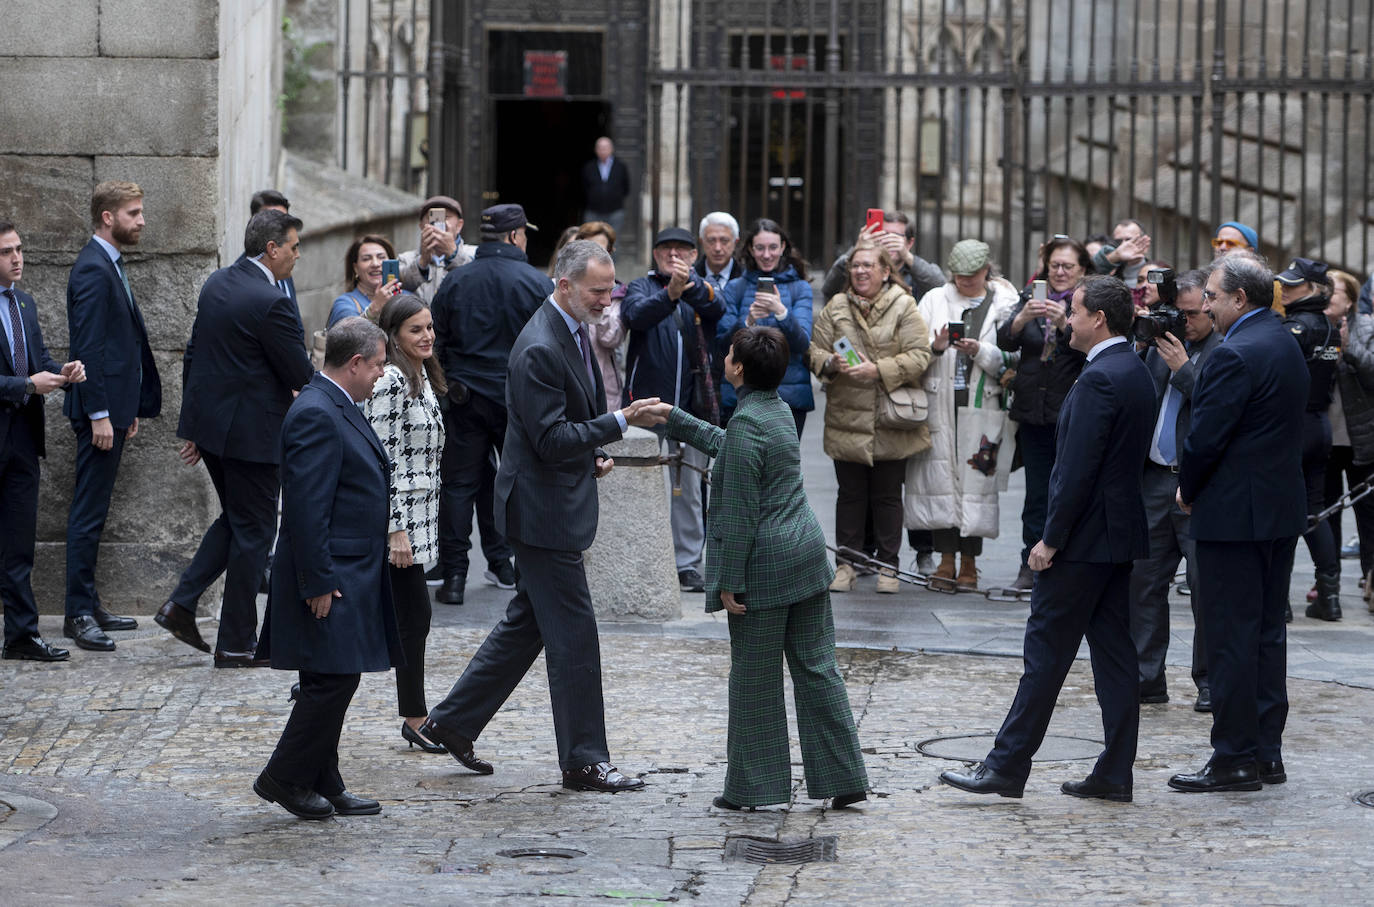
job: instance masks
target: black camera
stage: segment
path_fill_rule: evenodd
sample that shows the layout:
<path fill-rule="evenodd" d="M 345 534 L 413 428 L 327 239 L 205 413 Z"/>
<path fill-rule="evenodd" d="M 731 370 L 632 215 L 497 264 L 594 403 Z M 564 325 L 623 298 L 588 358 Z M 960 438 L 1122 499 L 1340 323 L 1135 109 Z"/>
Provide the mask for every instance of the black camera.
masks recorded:
<path fill-rule="evenodd" d="M 1152 306 L 1147 314 L 1136 317 L 1133 323 L 1132 334 L 1135 341 L 1153 344 L 1166 332 L 1181 340 L 1184 335 L 1186 317 L 1177 307 L 1177 286 L 1174 272 L 1169 269 L 1157 269 L 1147 273 L 1147 282 L 1157 285 L 1159 300 Z"/>

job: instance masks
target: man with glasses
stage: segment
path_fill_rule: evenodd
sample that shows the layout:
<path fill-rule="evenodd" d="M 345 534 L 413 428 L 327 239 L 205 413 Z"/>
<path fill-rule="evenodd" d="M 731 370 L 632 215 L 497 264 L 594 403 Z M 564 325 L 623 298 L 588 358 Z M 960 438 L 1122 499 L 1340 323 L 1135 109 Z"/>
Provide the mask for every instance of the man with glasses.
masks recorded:
<path fill-rule="evenodd" d="M 1192 399 L 1192 420 L 1180 454 L 1178 503 L 1189 514 L 1197 561 L 1195 593 L 1200 595 L 1213 714 L 1212 757 L 1198 773 L 1173 775 L 1168 786 L 1186 792 L 1252 790 L 1286 781 L 1280 741 L 1287 717 L 1285 612 L 1295 544 L 1306 523 L 1302 459 L 1303 412 L 1310 380 L 1301 352 L 1272 308 L 1273 274 L 1257 254 L 1239 249 L 1213 262 L 1204 291 L 1204 308 L 1222 337 L 1198 375 Z"/>
<path fill-rule="evenodd" d="M 1234 221 L 1228 221 L 1219 225 L 1211 242 L 1213 250 L 1214 260 L 1219 258 L 1234 250 L 1241 249 L 1248 249 L 1254 251 L 1258 249 L 1258 239 L 1256 231 L 1244 224 Z"/>
<path fill-rule="evenodd" d="M 1141 704 L 1168 703 L 1165 662 L 1169 641 L 1169 590 L 1180 560 L 1186 559 L 1195 627 L 1191 671 L 1198 691 L 1193 709 L 1203 713 L 1211 710 L 1205 653 L 1205 639 L 1195 567 L 1195 554 L 1188 526 L 1189 516 L 1177 507 L 1179 448 L 1190 427 L 1191 405 L 1196 376 L 1220 340 L 1203 308 L 1202 294 L 1207 275 L 1202 271 L 1187 271 L 1177 279 L 1177 307 L 1186 319 L 1182 339 L 1166 332 L 1149 348 L 1144 361 L 1154 381 L 1156 396 L 1155 418 L 1149 452 L 1143 467 L 1142 488 L 1150 535 L 1150 556 L 1135 560 L 1130 582 L 1130 623 L 1139 663 Z"/>

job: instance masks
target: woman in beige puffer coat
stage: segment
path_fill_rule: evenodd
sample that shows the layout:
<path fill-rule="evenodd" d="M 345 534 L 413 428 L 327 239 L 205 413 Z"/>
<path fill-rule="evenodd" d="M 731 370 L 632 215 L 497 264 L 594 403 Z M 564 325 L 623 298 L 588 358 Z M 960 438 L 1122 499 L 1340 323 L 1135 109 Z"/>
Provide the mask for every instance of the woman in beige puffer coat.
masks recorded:
<path fill-rule="evenodd" d="M 878 592 L 896 592 L 900 585 L 896 576 L 903 521 L 902 486 L 907 458 L 930 447 L 930 434 L 924 423 L 907 430 L 878 426 L 878 411 L 885 403 L 885 392 L 902 387 L 918 387 L 931 358 L 929 331 L 907 287 L 901 282 L 885 249 L 870 243 L 860 243 L 849 258 L 849 287 L 832 298 L 814 319 L 807 364 L 827 389 L 823 449 L 834 460 L 838 487 L 835 524 L 836 546 L 863 551 L 866 522 L 871 512 L 878 560 L 892 566 L 879 572 Z M 848 592 L 856 578 L 853 567 L 841 559 L 831 590 Z M 833 348 L 840 337 L 847 338 L 862 361 L 851 366 Z"/>

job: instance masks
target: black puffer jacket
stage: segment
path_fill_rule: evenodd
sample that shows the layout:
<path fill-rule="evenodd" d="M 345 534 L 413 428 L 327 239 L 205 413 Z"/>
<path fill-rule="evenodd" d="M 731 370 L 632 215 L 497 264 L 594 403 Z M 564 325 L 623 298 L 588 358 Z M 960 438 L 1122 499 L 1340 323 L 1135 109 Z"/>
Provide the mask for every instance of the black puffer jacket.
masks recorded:
<path fill-rule="evenodd" d="M 1064 399 L 1083 368 L 1086 356 L 1069 345 L 1069 329 L 1061 330 L 1053 353 L 1046 362 L 1042 357 L 1044 346 L 1044 318 L 1030 320 L 1019 333 L 1012 328 L 1015 318 L 1029 301 L 1030 293 L 1029 289 L 1022 292 L 1019 304 L 1013 309 L 1010 317 L 997 328 L 997 345 L 1005 352 L 1021 352 L 1020 361 L 1011 389 L 1013 394 L 1009 416 L 1019 423 L 1042 426 L 1055 424 Z"/>
<path fill-rule="evenodd" d="M 1299 346 L 1306 361 L 1310 378 L 1309 393 L 1306 412 L 1325 412 L 1329 406 L 1338 363 L 1341 358 L 1341 343 L 1338 329 L 1323 314 L 1328 301 L 1323 295 L 1312 295 L 1287 305 L 1284 324 L 1292 333 Z"/>
<path fill-rule="evenodd" d="M 1347 343 L 1338 366 L 1337 378 L 1340 389 L 1340 399 L 1353 452 L 1353 460 L 1356 465 L 1374 463 L 1374 315 L 1352 313 Z"/>

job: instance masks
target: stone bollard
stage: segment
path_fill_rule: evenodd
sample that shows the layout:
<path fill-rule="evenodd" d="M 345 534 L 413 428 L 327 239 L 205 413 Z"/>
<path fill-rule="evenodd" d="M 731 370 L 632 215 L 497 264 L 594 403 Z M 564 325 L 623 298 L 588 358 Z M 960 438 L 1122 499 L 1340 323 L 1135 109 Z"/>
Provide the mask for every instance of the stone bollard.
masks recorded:
<path fill-rule="evenodd" d="M 599 481 L 599 529 L 593 545 L 585 554 L 585 568 L 591 597 L 598 619 L 661 621 L 681 619 L 681 599 L 677 576 L 668 502 L 665 490 L 664 465 L 644 465 L 658 457 L 660 445 L 655 433 L 631 426 L 621 440 L 605 448 L 616 463 L 610 475 Z"/>

